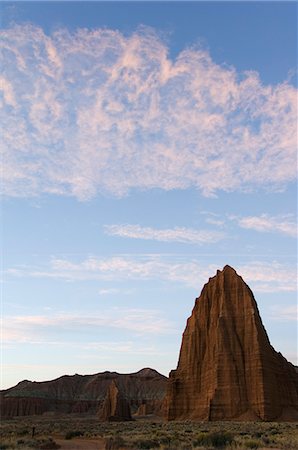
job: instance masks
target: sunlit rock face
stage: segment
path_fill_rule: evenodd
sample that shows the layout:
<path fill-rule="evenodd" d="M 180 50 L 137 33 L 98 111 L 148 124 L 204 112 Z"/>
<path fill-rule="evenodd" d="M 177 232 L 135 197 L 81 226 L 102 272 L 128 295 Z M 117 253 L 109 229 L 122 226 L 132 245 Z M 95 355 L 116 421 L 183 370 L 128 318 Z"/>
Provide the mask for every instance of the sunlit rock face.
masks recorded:
<path fill-rule="evenodd" d="M 298 376 L 293 365 L 286 360 L 281 354 L 276 352 L 270 344 L 267 334 L 262 323 L 253 293 L 240 276 L 229 266 L 225 266 L 223 270 L 218 272 L 204 287 L 200 296 L 196 301 L 191 316 L 188 320 L 183 336 L 178 365 L 176 370 L 171 371 L 168 386 L 166 405 L 166 416 L 168 420 L 182 420 L 186 419 L 205 420 L 229 420 L 233 419 L 254 420 L 291 420 L 298 419 Z"/>

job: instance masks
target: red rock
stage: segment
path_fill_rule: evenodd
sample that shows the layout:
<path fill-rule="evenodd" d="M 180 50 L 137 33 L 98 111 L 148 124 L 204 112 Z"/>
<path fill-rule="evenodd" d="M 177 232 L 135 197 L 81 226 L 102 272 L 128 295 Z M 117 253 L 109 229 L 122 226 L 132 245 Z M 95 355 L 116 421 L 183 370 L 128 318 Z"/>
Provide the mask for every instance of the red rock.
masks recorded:
<path fill-rule="evenodd" d="M 132 420 L 130 408 L 129 404 L 127 400 L 119 390 L 115 382 L 116 381 L 112 381 L 107 391 L 107 393 L 103 403 L 100 408 L 98 415 L 100 421 L 128 421 Z"/>
<path fill-rule="evenodd" d="M 222 271 L 218 271 L 215 277 L 209 279 L 195 305 L 191 316 L 188 320 L 183 336 L 178 365 L 176 370 L 171 370 L 166 401 L 166 415 L 169 420 L 183 420 L 187 419 L 204 420 L 228 420 L 232 419 L 255 420 L 298 420 L 298 377 L 294 366 L 272 348 L 263 325 L 253 294 L 250 289 L 232 267 L 226 266 Z"/>

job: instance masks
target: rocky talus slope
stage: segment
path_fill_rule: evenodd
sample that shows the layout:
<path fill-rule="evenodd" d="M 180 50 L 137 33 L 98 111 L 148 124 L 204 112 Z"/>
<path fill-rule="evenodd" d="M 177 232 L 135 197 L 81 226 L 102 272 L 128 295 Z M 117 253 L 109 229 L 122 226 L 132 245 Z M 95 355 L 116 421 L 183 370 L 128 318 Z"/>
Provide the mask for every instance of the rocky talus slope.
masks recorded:
<path fill-rule="evenodd" d="M 166 401 L 166 416 L 168 420 L 183 420 L 187 419 L 204 420 L 293 420 L 298 419 L 298 376 L 294 366 L 272 348 L 262 322 L 253 293 L 233 268 L 227 266 L 217 273 L 204 287 L 200 296 L 196 301 L 191 316 L 188 320 L 183 336 L 178 365 L 176 370 L 171 370 Z"/>
<path fill-rule="evenodd" d="M 163 376 L 153 369 L 145 368 L 136 373 L 126 374 L 120 374 L 116 372 L 106 372 L 93 375 L 83 375 L 63 376 L 52 381 L 40 382 L 23 381 L 14 387 L 0 392 L 0 407 L 1 417 L 22 416 L 49 413 L 81 413 L 96 414 L 105 398 L 110 384 L 114 381 L 122 395 L 128 400 L 132 413 L 136 412 L 140 405 L 147 403 L 155 414 L 161 414 L 161 405 L 166 392 L 167 377 Z"/>

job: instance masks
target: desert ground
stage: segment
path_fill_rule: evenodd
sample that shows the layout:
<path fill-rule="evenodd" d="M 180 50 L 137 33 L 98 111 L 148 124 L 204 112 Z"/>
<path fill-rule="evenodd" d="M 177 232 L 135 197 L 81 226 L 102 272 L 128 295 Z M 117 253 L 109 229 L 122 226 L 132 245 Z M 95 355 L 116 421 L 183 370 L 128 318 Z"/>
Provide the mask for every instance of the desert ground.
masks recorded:
<path fill-rule="evenodd" d="M 218 448 L 238 450 L 253 449 L 298 450 L 298 423 L 240 422 L 164 422 L 155 417 L 139 418 L 133 422 L 110 423 L 100 423 L 96 416 L 78 416 L 73 415 L 63 416 L 40 416 L 20 417 L 1 421 L 1 440 L 0 449 L 29 449 L 94 450 L 117 450 L 152 449 L 169 450 L 214 449 Z M 32 437 L 33 426 L 35 435 Z"/>

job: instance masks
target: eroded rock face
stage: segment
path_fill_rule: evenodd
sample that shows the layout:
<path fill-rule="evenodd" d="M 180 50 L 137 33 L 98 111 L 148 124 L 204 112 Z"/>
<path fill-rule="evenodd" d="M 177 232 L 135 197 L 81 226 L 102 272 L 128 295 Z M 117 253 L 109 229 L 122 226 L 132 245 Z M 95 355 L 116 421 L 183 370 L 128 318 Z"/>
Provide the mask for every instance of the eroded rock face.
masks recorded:
<path fill-rule="evenodd" d="M 141 416 L 152 415 L 156 410 L 156 404 L 153 403 L 155 402 L 148 402 L 140 405 L 135 415 L 137 416 Z M 162 403 L 161 405 L 161 403 L 158 405 L 161 410 Z"/>
<path fill-rule="evenodd" d="M 232 419 L 255 420 L 298 420 L 298 377 L 294 367 L 281 354 L 276 352 L 271 345 L 261 320 L 254 297 L 250 289 L 232 267 L 226 266 L 222 271 L 218 271 L 215 277 L 209 279 L 195 305 L 183 335 L 178 365 L 176 370 L 171 371 L 166 402 L 166 415 L 169 420 L 193 419 L 198 420 L 228 420 Z"/>
<path fill-rule="evenodd" d="M 112 381 L 107 391 L 107 393 L 103 403 L 98 413 L 100 421 L 128 421 L 132 420 L 130 408 L 129 403 L 121 393 L 116 385 L 115 381 Z"/>
<path fill-rule="evenodd" d="M 114 379 L 120 390 L 129 401 L 132 412 L 135 413 L 140 405 L 144 403 L 150 403 L 153 407 L 153 414 L 162 415 L 161 408 L 162 402 L 166 392 L 167 378 L 153 369 L 145 368 L 135 373 L 127 374 L 120 374 L 116 372 L 105 372 L 92 375 L 78 375 L 68 376 L 66 375 L 54 380 L 42 382 L 33 382 L 26 380 L 19 383 L 14 387 L 0 392 L 0 417 L 5 418 L 29 415 L 53 413 L 71 413 L 94 414 L 97 412 L 99 406 L 104 400 L 109 386 Z"/>

